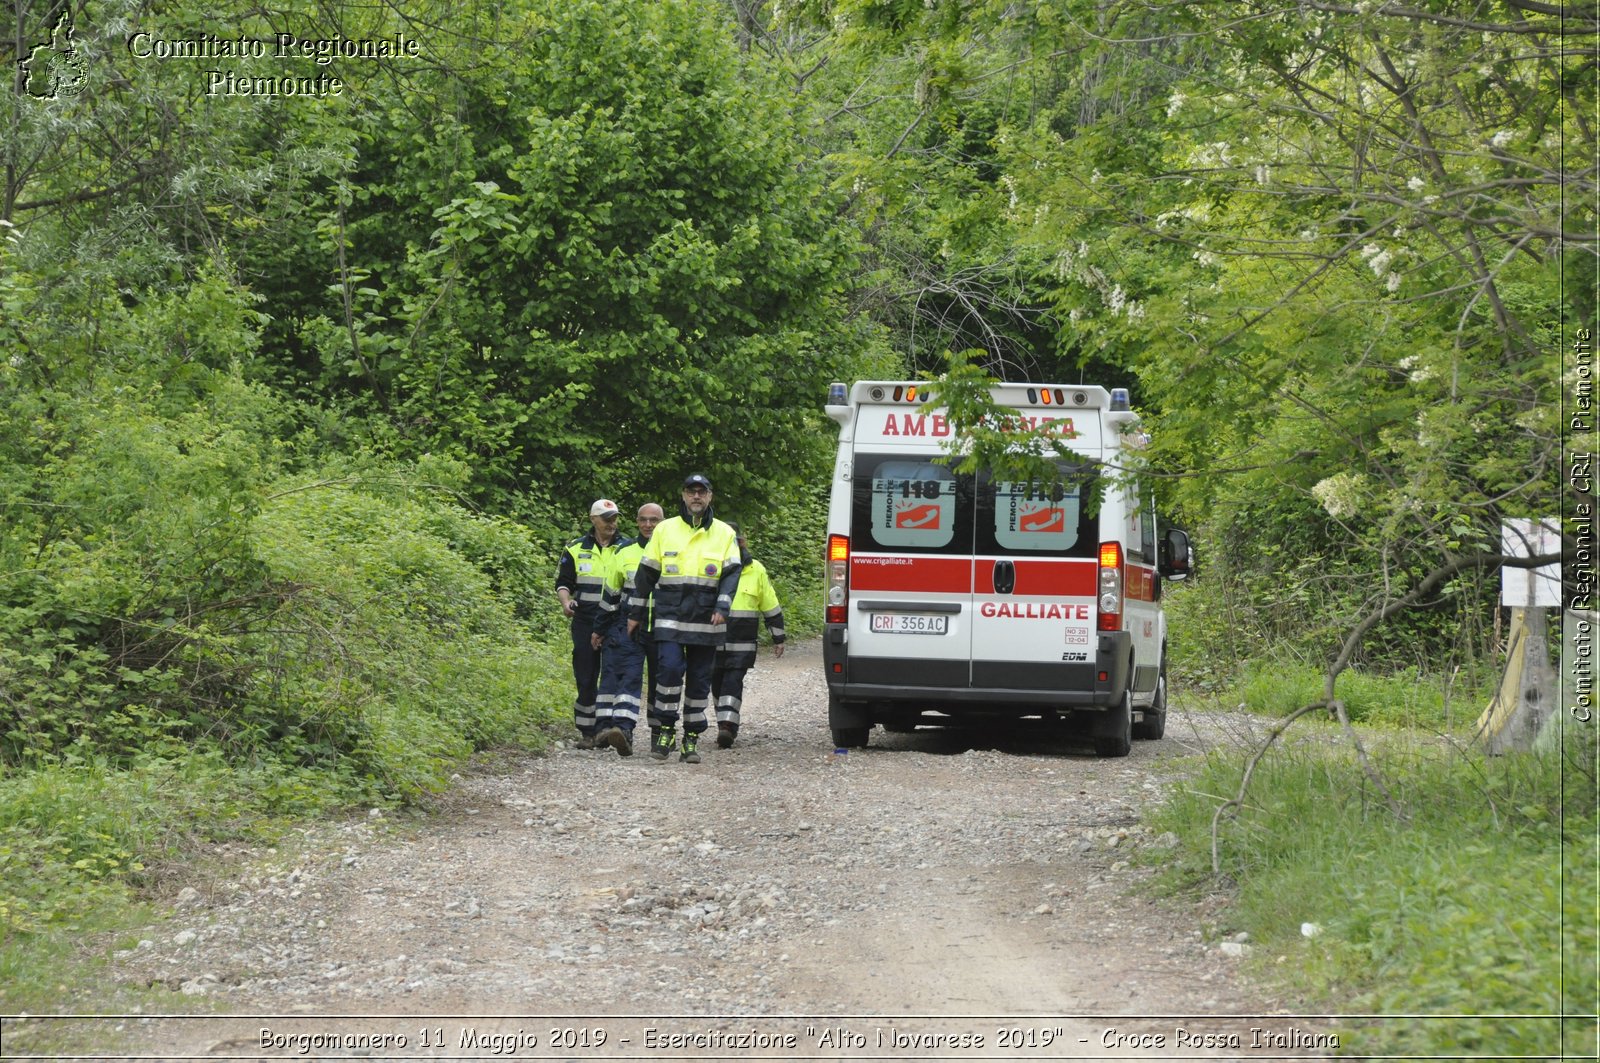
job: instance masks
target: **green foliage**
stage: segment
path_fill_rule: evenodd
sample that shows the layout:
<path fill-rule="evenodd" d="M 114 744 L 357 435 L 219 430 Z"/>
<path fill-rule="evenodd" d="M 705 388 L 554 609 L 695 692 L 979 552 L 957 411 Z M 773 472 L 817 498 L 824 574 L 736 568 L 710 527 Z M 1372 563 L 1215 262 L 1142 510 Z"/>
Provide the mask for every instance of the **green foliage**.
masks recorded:
<path fill-rule="evenodd" d="M 1227 929 L 1249 930 L 1263 973 L 1335 1011 L 1403 1015 L 1554 1015 L 1585 1011 L 1597 992 L 1592 956 L 1597 945 L 1592 908 L 1596 887 L 1594 782 L 1579 770 L 1594 763 L 1592 735 L 1576 744 L 1569 757 L 1521 755 L 1490 760 L 1443 745 L 1387 737 L 1380 745 L 1383 775 L 1409 817 L 1402 822 L 1389 815 L 1348 748 L 1294 732 L 1281 752 L 1258 767 L 1244 814 L 1223 832 L 1224 872 L 1238 884 L 1238 901 Z M 1384 1020 L 1341 1031 L 1345 1051 L 1371 1055 L 1555 1054 L 1562 1030 L 1558 1022 L 1514 1018 Z M 1217 795 L 1236 791 L 1243 766 L 1237 752 L 1217 751 L 1198 761 L 1191 777 L 1151 819 L 1154 829 L 1175 831 L 1184 842 L 1166 875 L 1173 884 L 1210 876 L 1210 827 Z M 1568 1028 L 1569 1044 L 1593 1043 L 1593 1021 Z M 1321 928 L 1314 937 L 1303 936 L 1303 922 Z"/>
<path fill-rule="evenodd" d="M 13 232 L 0 246 L 0 316 L 20 344 L 0 375 L 0 763 L 0 916 L 6 964 L 91 911 L 116 908 L 151 867 L 180 857 L 179 847 L 283 815 L 306 815 L 348 803 L 406 799 L 442 787 L 452 766 L 474 748 L 515 742 L 536 749 L 557 704 L 564 670 L 515 613 L 548 579 L 552 560 L 525 527 L 467 510 L 451 492 L 467 480 L 460 465 L 437 457 L 409 465 L 360 453 L 316 463 L 327 441 L 292 429 L 303 409 L 246 376 L 243 362 L 260 345 L 257 301 L 213 272 L 113 294 L 52 286 L 49 270 L 23 267 L 37 248 Z M 75 317 L 95 319 L 102 333 L 32 326 Z"/>
<path fill-rule="evenodd" d="M 1371 725 L 1416 728 L 1433 731 L 1469 726 L 1476 720 L 1480 706 L 1466 700 L 1472 691 L 1447 691 L 1442 684 L 1409 669 L 1390 674 L 1377 675 L 1351 669 L 1339 674 L 1334 695 L 1343 701 L 1350 720 Z M 1324 701 L 1325 673 L 1313 668 L 1259 660 L 1248 664 L 1237 681 L 1243 704 L 1253 713 L 1283 718 L 1308 704 Z"/>
<path fill-rule="evenodd" d="M 282 483 L 251 529 L 253 547 L 273 582 L 298 589 L 284 604 L 273 627 L 246 640 L 244 648 L 260 663 L 249 679 L 251 690 L 273 714 L 259 721 L 260 739 L 313 763 L 341 758 L 399 798 L 441 786 L 450 766 L 473 748 L 516 740 L 532 742 L 557 700 L 550 679 L 561 671 L 554 657 L 529 645 L 507 602 L 496 595 L 490 576 L 452 548 L 440 529 L 490 551 L 519 592 L 529 593 L 534 559 L 507 538 L 504 523 L 474 520 L 402 480 L 382 484 L 304 477 Z"/>
<path fill-rule="evenodd" d="M 507 15 L 519 47 L 483 54 L 480 41 L 440 32 L 427 45 L 461 58 L 458 67 L 417 75 L 404 95 L 384 92 L 368 99 L 359 137 L 339 140 L 343 172 L 314 179 L 295 215 L 320 238 L 284 248 L 276 233 L 249 242 L 245 255 L 261 271 L 269 306 L 283 306 L 268 334 L 288 355 L 285 375 L 361 414 L 380 445 L 400 456 L 443 455 L 472 469 L 467 494 L 497 509 L 515 509 L 527 491 L 573 509 L 601 493 L 624 500 L 674 489 L 687 467 L 708 467 L 724 494 L 758 497 L 805 482 L 827 459 L 818 432 L 826 384 L 860 341 L 837 304 L 854 241 L 833 214 L 825 187 L 798 153 L 799 130 L 777 87 L 740 62 L 714 8 L 701 3 L 548 3 L 536 0 Z"/>
<path fill-rule="evenodd" d="M 48 770 L 8 772 L 0 782 L 0 894 L 0 954 L 20 943 L 13 937 L 57 929 L 73 929 L 94 910 L 126 900 L 129 885 L 138 885 L 185 856 L 186 848 L 198 841 L 243 837 L 270 826 L 268 817 L 316 814 L 355 794 L 347 779 L 342 786 L 329 786 L 338 776 L 292 768 L 268 759 L 249 766 L 232 763 L 213 745 L 185 753 L 180 760 L 142 756 L 122 767 L 102 758 L 67 757 Z"/>

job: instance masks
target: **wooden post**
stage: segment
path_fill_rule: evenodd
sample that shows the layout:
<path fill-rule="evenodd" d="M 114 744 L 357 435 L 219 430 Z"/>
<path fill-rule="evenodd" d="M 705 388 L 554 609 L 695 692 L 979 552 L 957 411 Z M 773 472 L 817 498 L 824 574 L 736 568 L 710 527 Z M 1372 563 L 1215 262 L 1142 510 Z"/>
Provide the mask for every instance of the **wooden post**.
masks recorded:
<path fill-rule="evenodd" d="M 1546 722 L 1555 714 L 1558 685 L 1549 657 L 1547 609 L 1560 607 L 1560 569 L 1556 564 L 1531 570 L 1510 566 L 1502 567 L 1502 605 L 1512 608 L 1511 625 L 1507 637 L 1507 660 L 1499 688 L 1477 723 L 1477 736 L 1491 755 L 1532 749 Z M 1559 549 L 1558 523 L 1553 520 L 1509 519 L 1502 528 L 1502 552 L 1509 557 L 1525 558 Z"/>

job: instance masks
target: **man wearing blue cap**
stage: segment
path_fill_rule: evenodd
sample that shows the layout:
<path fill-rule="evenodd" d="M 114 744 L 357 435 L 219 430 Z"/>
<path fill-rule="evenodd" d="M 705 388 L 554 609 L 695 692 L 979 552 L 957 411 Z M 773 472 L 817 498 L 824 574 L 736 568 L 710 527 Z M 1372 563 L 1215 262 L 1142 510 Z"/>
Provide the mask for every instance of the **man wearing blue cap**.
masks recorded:
<path fill-rule="evenodd" d="M 703 473 L 693 473 L 684 479 L 680 515 L 658 525 L 638 566 L 628 624 L 630 636 L 646 619 L 645 603 L 655 596 L 653 617 L 660 672 L 657 700 L 650 713 L 652 758 L 665 761 L 675 746 L 680 699 L 683 706 L 684 732 L 680 761 L 699 763 L 698 739 L 707 728 L 712 675 L 717 647 L 726 639 L 726 621 L 739 580 L 740 555 L 733 529 L 713 516 L 711 483 Z"/>

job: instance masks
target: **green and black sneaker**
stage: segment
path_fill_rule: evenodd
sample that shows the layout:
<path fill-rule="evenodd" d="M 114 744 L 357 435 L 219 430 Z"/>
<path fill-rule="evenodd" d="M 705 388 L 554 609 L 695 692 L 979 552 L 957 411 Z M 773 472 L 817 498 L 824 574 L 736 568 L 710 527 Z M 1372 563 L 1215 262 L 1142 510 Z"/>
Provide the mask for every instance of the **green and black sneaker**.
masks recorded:
<path fill-rule="evenodd" d="M 652 727 L 651 732 L 650 755 L 654 760 L 666 760 L 675 746 L 676 737 L 675 730 L 662 727 Z"/>
<path fill-rule="evenodd" d="M 680 754 L 680 760 L 685 763 L 701 763 L 701 758 L 697 751 L 699 733 L 686 731 L 683 737 L 682 750 Z"/>

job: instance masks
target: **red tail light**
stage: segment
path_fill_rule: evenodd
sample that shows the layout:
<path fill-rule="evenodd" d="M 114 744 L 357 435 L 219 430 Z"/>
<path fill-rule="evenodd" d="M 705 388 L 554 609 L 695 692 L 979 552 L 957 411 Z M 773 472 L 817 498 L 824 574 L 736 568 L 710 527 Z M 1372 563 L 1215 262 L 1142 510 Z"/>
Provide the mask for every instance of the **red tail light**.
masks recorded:
<path fill-rule="evenodd" d="M 842 535 L 832 535 L 829 539 L 828 549 L 825 621 L 829 624 L 844 624 L 848 622 L 848 588 L 849 538 Z"/>
<path fill-rule="evenodd" d="M 1097 588 L 1097 629 L 1103 631 L 1121 630 L 1123 603 L 1123 557 L 1120 542 L 1110 541 L 1101 543 L 1099 551 L 1099 576 Z"/>

